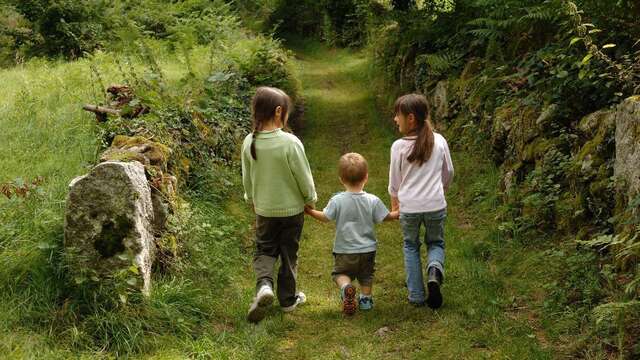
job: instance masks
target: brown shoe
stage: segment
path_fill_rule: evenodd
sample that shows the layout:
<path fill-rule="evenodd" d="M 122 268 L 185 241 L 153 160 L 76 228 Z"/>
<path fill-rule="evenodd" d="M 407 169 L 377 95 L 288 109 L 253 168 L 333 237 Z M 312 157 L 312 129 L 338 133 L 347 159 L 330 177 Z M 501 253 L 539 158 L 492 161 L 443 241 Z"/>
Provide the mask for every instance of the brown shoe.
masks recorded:
<path fill-rule="evenodd" d="M 350 283 L 344 287 L 342 291 L 343 311 L 344 315 L 352 315 L 356 312 L 357 308 L 356 293 L 356 289 Z"/>

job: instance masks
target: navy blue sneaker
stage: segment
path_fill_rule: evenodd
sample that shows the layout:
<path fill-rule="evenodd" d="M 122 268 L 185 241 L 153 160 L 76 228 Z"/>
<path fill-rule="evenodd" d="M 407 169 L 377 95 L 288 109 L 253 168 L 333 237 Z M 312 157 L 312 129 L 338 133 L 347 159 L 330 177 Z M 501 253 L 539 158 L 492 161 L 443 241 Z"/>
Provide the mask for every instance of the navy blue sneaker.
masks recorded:
<path fill-rule="evenodd" d="M 442 282 L 442 275 L 440 271 L 435 267 L 431 267 L 428 271 L 428 281 L 427 285 L 429 293 L 427 301 L 428 306 L 433 309 L 437 309 L 441 307 L 443 302 L 443 298 L 440 290 L 440 286 Z"/>

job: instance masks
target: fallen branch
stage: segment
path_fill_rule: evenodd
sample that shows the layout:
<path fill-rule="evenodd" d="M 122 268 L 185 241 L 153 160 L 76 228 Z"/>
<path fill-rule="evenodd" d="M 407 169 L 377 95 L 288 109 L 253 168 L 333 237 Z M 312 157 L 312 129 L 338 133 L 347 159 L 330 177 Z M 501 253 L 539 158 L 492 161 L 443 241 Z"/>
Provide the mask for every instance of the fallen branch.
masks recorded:
<path fill-rule="evenodd" d="M 107 120 L 107 115 L 112 114 L 110 115 L 120 116 L 121 114 L 119 110 L 117 110 L 105 107 L 94 105 L 87 104 L 83 106 L 83 110 L 84 110 L 95 113 L 96 117 L 99 122 L 103 122 Z"/>

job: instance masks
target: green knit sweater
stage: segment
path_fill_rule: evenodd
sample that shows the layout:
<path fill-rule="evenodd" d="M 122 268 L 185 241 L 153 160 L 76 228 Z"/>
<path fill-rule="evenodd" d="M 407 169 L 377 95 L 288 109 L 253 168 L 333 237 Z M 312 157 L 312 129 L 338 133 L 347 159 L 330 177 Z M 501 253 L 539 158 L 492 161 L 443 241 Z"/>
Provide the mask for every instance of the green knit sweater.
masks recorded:
<path fill-rule="evenodd" d="M 262 131 L 257 134 L 255 143 L 257 160 L 252 159 L 250 148 L 252 140 L 252 133 L 245 138 L 242 147 L 242 174 L 246 200 L 254 204 L 256 214 L 266 217 L 285 217 L 299 214 L 304 211 L 304 204 L 313 204 L 318 200 L 309 164 L 302 143 L 295 135 L 277 129 L 272 131 Z"/>

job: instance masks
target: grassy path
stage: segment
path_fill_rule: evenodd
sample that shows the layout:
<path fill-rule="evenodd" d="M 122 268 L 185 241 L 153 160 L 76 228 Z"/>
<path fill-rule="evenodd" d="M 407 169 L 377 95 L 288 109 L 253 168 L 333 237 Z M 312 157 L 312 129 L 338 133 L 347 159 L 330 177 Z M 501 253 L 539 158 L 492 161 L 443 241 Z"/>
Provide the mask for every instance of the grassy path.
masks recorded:
<path fill-rule="evenodd" d="M 449 194 L 449 217 L 446 230 L 447 252 L 447 278 L 443 288 L 445 306 L 437 312 L 426 308 L 417 309 L 407 305 L 404 281 L 402 246 L 399 223 L 386 223 L 378 227 L 379 244 L 376 279 L 374 285 L 375 307 L 373 311 L 346 318 L 340 313 L 339 295 L 331 280 L 333 224 L 321 224 L 307 217 L 301 245 L 299 272 L 299 286 L 308 296 L 308 305 L 291 315 L 272 316 L 259 326 L 268 328 L 276 337 L 273 358 L 326 359 L 359 358 L 364 359 L 401 358 L 416 359 L 551 358 L 550 354 L 540 344 L 543 340 L 525 316 L 510 310 L 509 289 L 496 274 L 496 269 L 485 261 L 483 244 L 494 234 L 493 228 L 492 200 L 481 201 L 468 208 L 468 189 L 493 188 L 497 173 L 478 159 L 466 158 L 464 153 L 454 152 L 454 160 L 457 171 L 456 185 Z M 306 102 L 305 127 L 302 134 L 320 197 L 318 207 L 323 207 L 332 194 L 342 190 L 337 178 L 336 163 L 341 154 L 348 151 L 360 152 L 369 160 L 370 181 L 364 190 L 378 195 L 388 204 L 387 186 L 388 152 L 395 135 L 376 111 L 367 75 L 368 61 L 364 55 L 343 50 L 330 50 L 313 45 L 306 45 L 298 49 L 298 64 Z"/>

